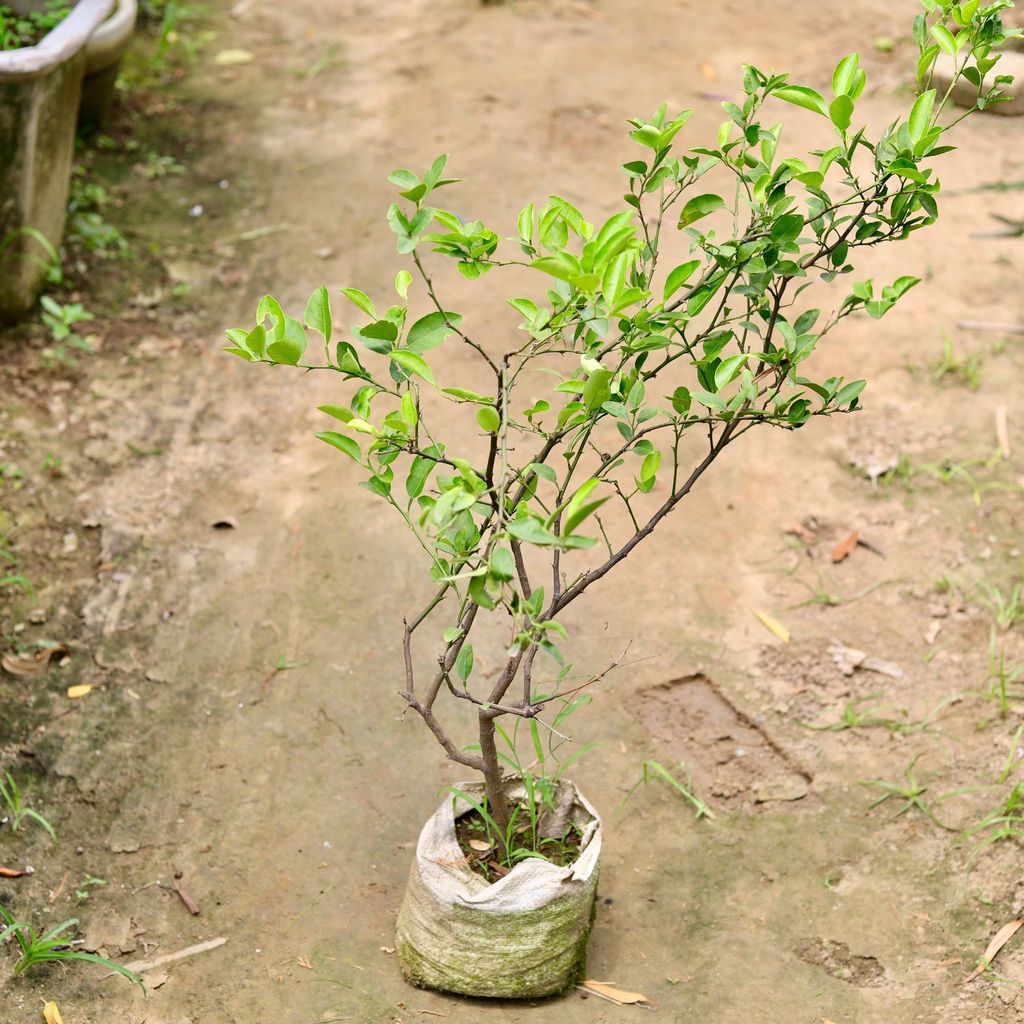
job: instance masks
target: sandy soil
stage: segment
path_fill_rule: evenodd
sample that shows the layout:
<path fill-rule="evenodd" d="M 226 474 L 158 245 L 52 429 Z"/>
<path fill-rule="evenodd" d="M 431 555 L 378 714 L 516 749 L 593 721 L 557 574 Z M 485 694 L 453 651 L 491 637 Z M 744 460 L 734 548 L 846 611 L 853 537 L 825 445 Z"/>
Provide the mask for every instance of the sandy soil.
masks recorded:
<path fill-rule="evenodd" d="M 791 69 L 799 82 L 825 83 L 838 56 L 857 48 L 870 70 L 865 108 L 877 126 L 906 105 L 907 44 L 883 54 L 874 40 L 903 35 L 915 3 L 809 4 L 535 0 L 485 7 L 473 0 L 257 3 L 235 19 L 219 4 L 216 39 L 174 96 L 203 114 L 184 179 L 165 185 L 166 281 L 189 284 L 188 297 L 103 323 L 105 348 L 74 376 L 18 377 L 3 400 L 3 461 L 26 469 L 25 488 L 8 487 L 4 529 L 43 575 L 44 587 L 6 609 L 8 643 L 46 637 L 74 643 L 69 664 L 40 678 L 0 680 L 0 749 L 62 835 L 51 851 L 39 833 L 0 834 L 0 863 L 33 862 L 35 876 L 0 884 L 0 901 L 45 922 L 80 916 L 86 944 L 128 961 L 225 935 L 226 946 L 170 967 L 146 998 L 88 968 L 45 971 L 3 987 L 0 1021 L 38 1020 L 41 997 L 59 1000 L 67 1024 L 473 1020 L 622 1022 L 645 1014 L 576 995 L 537 1006 L 459 1000 L 406 988 L 391 954 L 394 922 L 417 830 L 456 772 L 395 697 L 401 618 L 425 593 L 417 554 L 355 480 L 351 465 L 311 437 L 333 382 L 258 370 L 221 354 L 220 327 L 247 321 L 262 291 L 299 303 L 319 282 L 383 291 L 400 265 L 382 225 L 390 170 L 450 151 L 462 184 L 456 203 L 506 234 L 523 202 L 560 192 L 596 219 L 618 207 L 625 118 L 669 102 L 696 108 L 688 137 L 711 137 L 742 60 Z M 1019 321 L 1021 239 L 989 239 L 990 213 L 1024 215 L 1023 193 L 958 191 L 1024 175 L 1021 122 L 976 117 L 947 161 L 941 224 L 865 267 L 863 277 L 917 273 L 926 281 L 883 321 L 853 320 L 822 356 L 835 371 L 871 379 L 864 413 L 788 435 L 756 434 L 725 457 L 718 473 L 569 622 L 580 668 L 600 667 L 632 639 L 631 664 L 610 677 L 575 735 L 603 744 L 573 772 L 609 821 L 589 973 L 647 995 L 664 1021 L 869 1024 L 1009 1022 L 1024 1019 L 1024 955 L 1017 937 L 988 976 L 963 984 L 993 934 L 1024 907 L 1018 846 L 1003 842 L 981 852 L 894 799 L 872 809 L 873 781 L 901 782 L 910 762 L 937 819 L 963 830 L 1003 801 L 1020 773 L 994 786 L 1009 759 L 1024 703 L 1014 700 L 1005 718 L 985 695 L 992 613 L 977 596 L 984 581 L 1009 589 L 1020 573 L 1022 339 L 956 330 L 957 320 Z M 717 818 L 699 823 L 671 791 L 648 787 L 620 806 L 646 758 L 686 763 Z M 980 355 L 980 386 L 931 371 L 947 333 L 957 353 Z M 1009 411 L 1011 454 L 942 482 L 946 462 L 991 458 L 998 405 Z M 897 665 L 901 676 L 839 667 L 828 648 L 836 641 Z M 481 324 L 500 315 L 470 283 L 451 282 L 450 303 Z M 854 700 L 891 724 L 827 730 Z M 223 69 L 210 58 L 226 46 L 252 50 L 256 63 Z M 833 567 L 831 550 L 855 529 L 870 544 Z M 794 639 L 784 647 L 754 617 L 760 609 L 784 621 Z M 1011 667 L 1024 659 L 1019 627 L 997 633 Z M 904 457 L 898 471 L 874 486 L 862 469 Z M 63 479 L 36 471 L 48 450 L 64 458 Z M 472 382 L 470 362 L 452 350 L 446 368 Z M 202 910 L 193 918 L 173 889 L 177 877 Z M 98 687 L 76 704 L 62 694 L 75 681 Z"/>

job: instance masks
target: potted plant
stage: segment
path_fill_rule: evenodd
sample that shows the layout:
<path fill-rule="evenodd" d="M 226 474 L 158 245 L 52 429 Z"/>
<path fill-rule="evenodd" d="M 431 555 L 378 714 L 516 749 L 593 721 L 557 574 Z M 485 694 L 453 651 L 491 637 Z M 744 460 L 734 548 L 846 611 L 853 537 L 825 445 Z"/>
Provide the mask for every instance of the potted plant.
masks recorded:
<path fill-rule="evenodd" d="M 452 789 L 422 831 L 397 927 L 401 970 L 413 984 L 479 996 L 544 996 L 570 987 L 582 962 L 594 904 L 601 836 L 598 812 L 563 774 L 580 752 L 560 758 L 567 718 L 584 705 L 600 676 L 572 679 L 565 654 L 565 611 L 641 546 L 736 440 L 762 425 L 795 431 L 811 419 L 855 412 L 866 382 L 828 375 L 823 340 L 851 314 L 881 318 L 918 280 L 907 275 L 881 287 L 862 280 L 843 288 L 831 315 L 809 306 L 808 286 L 844 280 L 860 250 L 904 238 L 936 220 L 939 186 L 930 165 L 947 150 L 948 104 L 929 84 L 937 53 L 950 47 L 958 56 L 958 76 L 976 84 L 978 108 L 1002 101 L 1003 78 L 980 88 L 1006 35 L 999 15 L 1009 4 L 926 0 L 916 22 L 918 96 L 907 113 L 876 134 L 852 126 L 866 76 L 855 53 L 838 61 L 828 97 L 783 75 L 745 68 L 742 101 L 722 104 L 727 117 L 713 145 L 678 149 L 690 112 L 633 120 L 629 134 L 641 152 L 623 166 L 629 183 L 621 211 L 593 226 L 573 204 L 556 196 L 521 210 L 511 254 L 493 229 L 432 205 L 440 189 L 453 185 L 443 155 L 421 176 L 403 168 L 390 175 L 401 197 L 386 213 L 400 252 L 412 262 L 394 279 L 395 298 L 382 310 L 363 290 L 341 289 L 363 316 L 350 337 L 336 337 L 327 288 L 314 291 L 300 320 L 267 295 L 258 304 L 255 327 L 228 331 L 229 351 L 247 361 L 334 372 L 348 387 L 322 412 L 337 425 L 316 435 L 360 465 L 364 487 L 393 509 L 422 549 L 436 589 L 425 607 L 405 622 L 403 702 L 431 731 L 449 758 L 480 776 Z M 425 251 L 453 260 L 463 278 L 492 281 L 513 266 L 523 289 L 507 299 L 519 323 L 472 325 L 443 302 Z M 822 129 L 821 148 L 801 157 L 784 153 L 780 113 L 788 104 L 805 109 Z M 473 642 L 485 620 L 501 622 L 507 638 L 501 668 L 484 680 L 475 666 Z M 459 742 L 442 720 L 443 701 L 469 706 L 477 720 L 475 743 Z M 437 351 L 454 343 L 473 356 L 487 385 L 467 386 Z M 415 641 L 429 629 L 440 648 L 425 684 Z M 690 249 L 676 266 L 662 258 L 674 228 Z M 541 686 L 541 660 L 555 673 L 555 683 Z M 949 17 L 960 27 L 955 37 L 943 25 Z M 309 330 L 321 341 L 308 351 Z"/>
<path fill-rule="evenodd" d="M 49 254 L 60 244 L 64 225 L 86 45 L 94 29 L 110 12 L 115 0 L 81 0 L 76 4 L 13 0 L 0 6 L 0 321 L 17 319 L 32 307 L 45 280 Z"/>

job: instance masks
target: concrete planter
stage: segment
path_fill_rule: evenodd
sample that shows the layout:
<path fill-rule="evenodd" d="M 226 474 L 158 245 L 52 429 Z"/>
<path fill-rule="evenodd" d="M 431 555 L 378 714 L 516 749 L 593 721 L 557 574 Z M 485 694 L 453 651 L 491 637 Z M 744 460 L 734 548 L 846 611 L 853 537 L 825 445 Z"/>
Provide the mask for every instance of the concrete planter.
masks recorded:
<path fill-rule="evenodd" d="M 138 15 L 137 0 L 117 0 L 113 14 L 99 25 L 90 37 L 86 49 L 85 77 L 83 81 L 80 114 L 80 122 L 84 124 L 98 124 L 102 122 L 112 101 L 117 77 L 125 54 L 131 41 Z"/>
<path fill-rule="evenodd" d="M 80 0 L 69 16 L 36 46 L 0 53 L 0 289 L 0 322 L 17 319 L 34 306 L 45 277 L 45 251 L 26 229 L 38 232 L 57 248 L 63 234 L 82 79 L 85 63 L 85 47 L 94 30 L 113 8 L 115 0 Z M 26 0 L 8 0 L 17 11 L 28 11 L 33 5 Z"/>

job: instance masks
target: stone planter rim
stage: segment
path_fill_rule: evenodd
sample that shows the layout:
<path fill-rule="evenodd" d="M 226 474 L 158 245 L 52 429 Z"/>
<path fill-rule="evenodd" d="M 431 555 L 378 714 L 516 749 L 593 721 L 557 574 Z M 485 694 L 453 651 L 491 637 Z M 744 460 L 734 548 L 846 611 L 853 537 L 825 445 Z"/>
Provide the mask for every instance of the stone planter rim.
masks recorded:
<path fill-rule="evenodd" d="M 121 60 L 133 34 L 138 15 L 137 0 L 115 0 L 113 13 L 99 24 L 90 37 L 86 49 L 86 76 L 97 74 Z"/>
<path fill-rule="evenodd" d="M 35 46 L 0 52 L 0 83 L 9 82 L 28 81 L 42 77 L 53 69 L 71 58 L 83 48 L 96 28 L 113 10 L 116 0 L 80 0 L 67 17 Z"/>

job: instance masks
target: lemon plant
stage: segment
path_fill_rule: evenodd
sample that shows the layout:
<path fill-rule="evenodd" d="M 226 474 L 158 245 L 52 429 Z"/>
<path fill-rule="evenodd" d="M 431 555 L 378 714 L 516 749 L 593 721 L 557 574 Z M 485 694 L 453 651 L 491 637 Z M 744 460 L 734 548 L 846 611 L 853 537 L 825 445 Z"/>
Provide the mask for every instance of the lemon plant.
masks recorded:
<path fill-rule="evenodd" d="M 672 113 L 664 106 L 628 128 L 639 152 L 623 166 L 628 185 L 619 210 L 597 225 L 572 203 L 557 196 L 522 208 L 512 238 L 437 205 L 440 194 L 454 184 L 442 155 L 421 175 L 399 168 L 389 178 L 399 191 L 385 218 L 410 266 L 397 274 L 391 299 L 377 300 L 353 286 L 341 290 L 360 315 L 350 334 L 337 331 L 327 288 L 314 291 L 300 319 L 269 295 L 260 299 L 253 328 L 229 330 L 229 352 L 251 362 L 329 372 L 339 379 L 339 403 L 320 407 L 333 426 L 316 435 L 360 465 L 364 487 L 390 507 L 420 545 L 436 589 L 425 607 L 405 622 L 403 702 L 422 719 L 452 760 L 483 774 L 493 839 L 504 850 L 512 814 L 503 783 L 500 719 L 518 718 L 555 736 L 566 716 L 588 700 L 587 684 L 569 680 L 563 613 L 641 546 L 731 446 L 755 428 L 797 430 L 813 419 L 857 410 L 866 381 L 828 374 L 827 338 L 852 315 L 882 318 L 919 280 L 908 274 L 886 282 L 855 279 L 860 251 L 908 238 L 938 217 L 940 185 L 933 166 L 949 150 L 948 132 L 962 117 L 932 85 L 933 64 L 942 51 L 955 57 L 956 75 L 977 87 L 976 110 L 1004 101 L 1008 76 L 991 76 L 1008 31 L 999 17 L 1011 2 L 924 0 L 912 32 L 917 45 L 917 95 L 905 114 L 873 133 L 856 120 L 867 77 L 856 52 L 838 61 L 827 93 L 747 65 L 739 101 L 722 104 L 726 117 L 711 145 L 683 143 L 691 110 Z M 512 267 L 532 269 L 537 285 L 508 296 L 508 322 L 471 323 L 441 300 L 432 267 L 435 261 L 488 288 Z M 508 646 L 500 669 L 485 680 L 475 668 L 473 638 L 483 618 L 496 616 L 506 625 Z M 443 723 L 444 699 L 472 704 L 478 724 L 475 744 L 458 743 Z M 790 152 L 781 118 L 796 107 L 820 129 L 819 149 Z M 469 387 L 443 352 L 461 345 L 478 361 L 488 385 Z M 438 646 L 436 668 L 425 682 L 418 678 L 416 640 L 427 631 Z M 812 286 L 846 281 L 830 313 L 813 306 Z M 555 686 L 536 685 L 537 659 L 550 657 L 558 667 Z M 664 255 L 677 232 L 690 251 L 676 264 Z"/>

